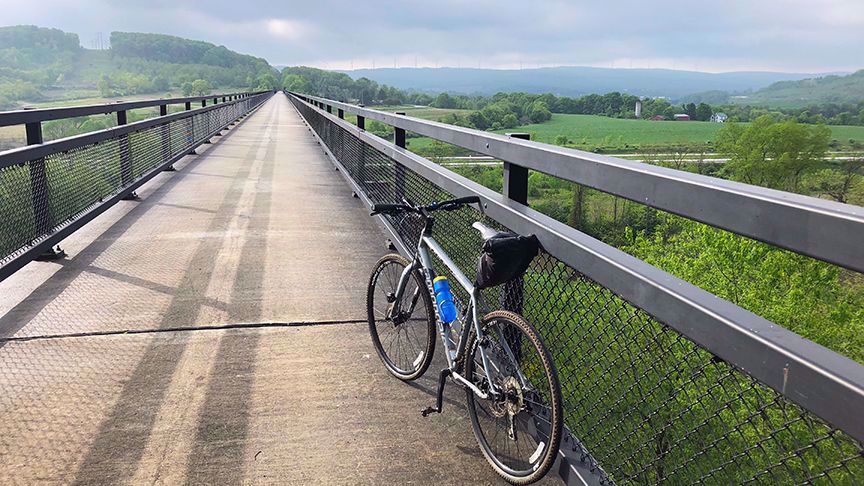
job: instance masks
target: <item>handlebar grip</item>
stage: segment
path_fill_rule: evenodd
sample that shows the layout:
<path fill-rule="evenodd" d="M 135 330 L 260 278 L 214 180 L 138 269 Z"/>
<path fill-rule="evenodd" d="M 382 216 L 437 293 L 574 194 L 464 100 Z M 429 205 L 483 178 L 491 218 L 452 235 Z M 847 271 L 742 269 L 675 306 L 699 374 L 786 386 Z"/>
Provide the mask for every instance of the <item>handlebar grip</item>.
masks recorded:
<path fill-rule="evenodd" d="M 405 205 L 398 204 L 382 203 L 377 204 L 373 204 L 371 207 L 371 215 L 375 215 L 377 214 L 397 211 L 403 209 Z"/>
<path fill-rule="evenodd" d="M 459 198 L 449 201 L 449 203 L 456 204 L 469 204 L 480 203 L 480 198 L 477 196 L 467 196 L 465 197 Z"/>

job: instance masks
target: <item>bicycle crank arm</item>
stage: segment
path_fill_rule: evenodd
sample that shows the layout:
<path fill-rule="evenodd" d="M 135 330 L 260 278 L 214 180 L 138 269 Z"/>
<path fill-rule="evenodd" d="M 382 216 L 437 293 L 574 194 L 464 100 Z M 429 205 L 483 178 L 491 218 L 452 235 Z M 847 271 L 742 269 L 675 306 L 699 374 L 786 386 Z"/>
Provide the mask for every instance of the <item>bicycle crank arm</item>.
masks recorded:
<path fill-rule="evenodd" d="M 461 384 L 467 387 L 473 391 L 475 395 L 484 400 L 489 399 L 489 395 L 481 390 L 475 385 L 465 378 L 458 373 L 454 371 L 452 374 L 454 379 Z"/>
<path fill-rule="evenodd" d="M 443 393 L 446 380 L 453 373 L 448 367 L 440 371 L 438 385 L 436 403 L 436 408 L 429 407 L 421 411 L 421 416 L 426 417 L 432 413 L 441 413 L 443 405 Z"/>

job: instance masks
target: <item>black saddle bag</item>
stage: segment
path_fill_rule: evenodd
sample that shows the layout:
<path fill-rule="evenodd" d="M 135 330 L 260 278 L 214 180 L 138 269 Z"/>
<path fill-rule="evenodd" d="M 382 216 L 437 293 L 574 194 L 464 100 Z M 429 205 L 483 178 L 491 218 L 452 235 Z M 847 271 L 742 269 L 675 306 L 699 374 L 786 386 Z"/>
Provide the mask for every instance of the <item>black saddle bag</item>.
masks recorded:
<path fill-rule="evenodd" d="M 484 241 L 483 252 L 478 261 L 476 284 L 479 288 L 488 288 L 504 283 L 522 275 L 527 269 L 534 257 L 538 254 L 539 242 L 535 235 L 524 236 L 509 232 L 502 232 Z"/>

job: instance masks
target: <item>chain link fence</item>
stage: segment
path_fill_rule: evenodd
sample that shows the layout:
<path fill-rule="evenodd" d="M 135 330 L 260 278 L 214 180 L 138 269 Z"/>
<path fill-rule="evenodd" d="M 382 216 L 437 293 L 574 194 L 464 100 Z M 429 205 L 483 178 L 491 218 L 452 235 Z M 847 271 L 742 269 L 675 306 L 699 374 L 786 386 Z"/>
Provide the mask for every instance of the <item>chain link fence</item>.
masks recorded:
<path fill-rule="evenodd" d="M 543 251 L 520 281 L 484 291 L 486 310 L 502 307 L 520 311 L 537 327 L 553 355 L 562 384 L 566 425 L 571 435 L 564 443 L 606 483 L 623 485 L 662 484 L 803 484 L 848 485 L 864 483 L 864 452 L 862 444 L 763 385 L 550 254 Z M 366 143 L 311 106 L 291 96 L 292 102 L 364 195 L 374 203 L 399 202 L 403 196 L 420 204 L 451 198 L 451 194 Z M 480 236 L 469 226 L 477 219 L 500 229 L 506 228 L 471 208 L 437 214 L 434 235 L 441 245 L 467 275 L 474 275 L 481 246 Z M 411 215 L 386 217 L 404 244 L 410 249 L 418 239 L 423 224 Z M 456 285 L 457 301 L 468 301 Z"/>
<path fill-rule="evenodd" d="M 136 187 L 150 176 L 185 155 L 229 124 L 258 106 L 272 94 L 265 93 L 218 105 L 214 107 L 170 116 L 166 122 L 147 122 L 140 130 L 129 124 L 130 131 L 78 146 L 65 140 L 57 151 L 31 160 L 26 159 L 27 148 L 0 154 L 0 269 L 95 208 L 112 204 L 111 198 L 132 187 Z M 23 152 L 25 160 L 20 163 L 21 154 L 17 153 L 14 161 L 10 161 L 12 152 Z M 52 141 L 44 145 L 51 148 Z"/>

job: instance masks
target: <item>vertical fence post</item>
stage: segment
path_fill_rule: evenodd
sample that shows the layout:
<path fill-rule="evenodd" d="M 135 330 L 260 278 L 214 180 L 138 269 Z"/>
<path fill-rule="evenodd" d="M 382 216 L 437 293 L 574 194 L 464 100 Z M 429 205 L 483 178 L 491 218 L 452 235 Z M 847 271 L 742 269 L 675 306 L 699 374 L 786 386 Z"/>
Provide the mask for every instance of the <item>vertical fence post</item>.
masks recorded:
<path fill-rule="evenodd" d="M 504 195 L 520 204 L 527 205 L 528 187 L 528 170 L 527 168 L 512 164 L 504 160 L 503 167 L 503 183 Z M 508 133 L 507 135 L 512 138 L 530 140 L 530 134 L 526 133 Z"/>
<path fill-rule="evenodd" d="M 129 185 L 134 181 L 134 176 L 131 158 L 131 151 L 129 137 L 129 133 L 121 136 L 119 140 L 120 156 L 120 168 L 121 188 Z M 126 110 L 121 110 L 116 112 L 117 126 L 123 126 L 127 124 L 127 114 Z M 137 194 L 133 191 L 122 199 L 127 200 L 134 200 L 138 198 Z"/>
<path fill-rule="evenodd" d="M 343 119 L 344 119 L 344 110 L 340 108 L 340 109 L 337 110 L 337 114 L 338 118 Z"/>
<path fill-rule="evenodd" d="M 514 201 L 524 205 L 528 205 L 528 169 L 505 161 L 503 167 L 503 191 L 505 196 Z M 524 279 L 520 277 L 504 283 L 500 298 L 500 304 L 503 309 L 522 314 L 524 299 Z M 508 133 L 508 137 L 520 139 L 530 140 L 530 133 Z"/>
<path fill-rule="evenodd" d="M 195 137 L 195 130 L 194 115 L 189 117 L 190 122 L 189 127 L 187 138 L 187 145 L 191 147 L 194 143 Z M 185 108 L 187 111 L 191 111 L 191 102 L 187 101 L 185 104 Z M 196 149 L 191 148 L 187 155 L 197 155 Z"/>
<path fill-rule="evenodd" d="M 396 201 L 400 203 L 405 196 L 405 168 L 397 162 L 395 166 L 395 181 Z M 406 148 L 406 134 L 405 130 L 394 126 L 394 143 L 397 147 Z M 395 115 L 405 115 L 405 112 L 396 112 Z"/>
<path fill-rule="evenodd" d="M 332 105 L 327 105 L 327 107 L 326 108 L 328 113 L 332 114 Z"/>
<path fill-rule="evenodd" d="M 365 172 L 366 146 L 365 142 L 360 144 L 360 149 L 358 165 L 358 182 L 364 190 L 367 190 Z M 362 130 L 365 130 L 365 117 L 357 114 L 357 127 Z"/>
<path fill-rule="evenodd" d="M 201 102 L 201 106 L 206 108 L 207 104 L 207 99 L 202 99 Z M 209 144 L 211 143 L 209 139 L 209 138 L 203 141 L 204 144 Z M 208 129 L 206 121 L 205 121 L 204 125 L 205 125 L 204 129 L 205 133 Z M 215 102 L 215 97 L 214 99 L 214 104 Z M 205 116 L 207 115 L 203 115 L 201 116 Z M 207 133 L 204 134 L 207 135 Z"/>
<path fill-rule="evenodd" d="M 169 124 L 165 123 L 161 128 L 161 140 L 163 156 L 163 161 L 166 161 L 171 158 L 172 154 L 170 139 Z M 160 116 L 167 116 L 167 105 L 165 104 L 160 105 Z M 163 170 L 166 171 L 173 172 L 175 169 L 172 163 Z"/>
<path fill-rule="evenodd" d="M 53 216 L 50 206 L 49 191 L 45 162 L 44 158 L 29 161 L 31 200 L 34 218 L 35 234 L 41 236 L 51 233 L 54 225 Z M 43 137 L 41 123 L 39 121 L 25 124 L 26 141 L 27 145 L 43 144 Z M 65 256 L 65 252 L 58 245 L 57 249 L 52 248 L 47 250 L 36 259 L 38 260 L 55 260 Z"/>

